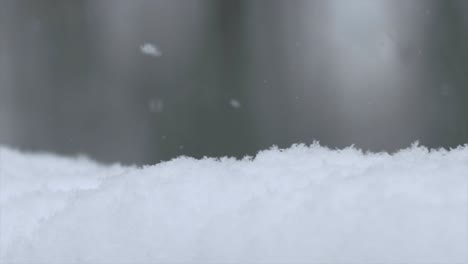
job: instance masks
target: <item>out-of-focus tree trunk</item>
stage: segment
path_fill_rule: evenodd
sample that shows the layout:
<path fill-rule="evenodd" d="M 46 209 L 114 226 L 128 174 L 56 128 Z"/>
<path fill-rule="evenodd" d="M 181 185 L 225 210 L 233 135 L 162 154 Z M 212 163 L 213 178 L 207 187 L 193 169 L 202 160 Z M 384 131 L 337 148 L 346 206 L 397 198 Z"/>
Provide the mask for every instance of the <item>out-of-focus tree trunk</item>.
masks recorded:
<path fill-rule="evenodd" d="M 466 136 L 468 107 L 467 109 L 468 53 L 467 47 L 468 43 L 468 26 L 463 18 L 468 14 L 462 1 L 453 1 L 433 1 L 433 8 L 427 11 L 429 18 L 427 28 L 425 32 L 425 67 L 429 74 L 423 77 L 427 80 L 425 91 L 430 96 L 426 102 L 430 111 L 425 113 L 428 120 L 427 133 L 425 144 L 434 147 L 454 147 L 463 142 L 468 142 Z"/>
<path fill-rule="evenodd" d="M 181 143 L 189 154 L 199 157 L 201 153 L 210 156 L 221 156 L 228 155 L 241 156 L 248 153 L 254 154 L 256 149 L 255 142 L 255 132 L 252 125 L 252 111 L 255 111 L 255 106 L 248 96 L 247 73 L 251 68 L 247 50 L 247 31 L 246 18 L 249 7 L 249 1 L 219 1 L 210 0 L 202 2 L 206 8 L 200 48 L 195 55 L 197 60 L 193 62 L 191 76 L 187 76 L 191 82 L 185 85 L 190 86 L 191 92 L 181 95 L 187 97 L 185 108 L 188 112 L 177 121 L 185 125 L 186 129 L 182 138 L 187 143 Z"/>

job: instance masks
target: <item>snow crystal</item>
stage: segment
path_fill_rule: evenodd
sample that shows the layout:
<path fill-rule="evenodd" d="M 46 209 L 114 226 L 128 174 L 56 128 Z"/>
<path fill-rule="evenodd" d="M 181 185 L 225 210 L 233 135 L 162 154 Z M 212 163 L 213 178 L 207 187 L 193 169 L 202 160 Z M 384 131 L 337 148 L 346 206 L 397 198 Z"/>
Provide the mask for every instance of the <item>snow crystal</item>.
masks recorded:
<path fill-rule="evenodd" d="M 140 50 L 143 54 L 152 56 L 157 57 L 161 56 L 162 54 L 158 47 L 153 44 L 147 43 L 146 43 L 141 46 L 140 45 Z"/>
<path fill-rule="evenodd" d="M 239 160 L 228 158 L 198 160 L 182 157 L 152 166 L 141 167 L 103 166 L 83 158 L 73 159 L 44 154 L 27 154 L 6 148 L 0 148 L 0 263 L 167 263 L 172 262 L 195 263 L 395 263 L 467 263 L 468 240 L 468 146 L 450 150 L 430 150 L 415 146 L 393 154 L 381 153 L 364 153 L 353 148 L 334 151 L 315 144 L 311 146 L 298 145 L 282 150 L 275 148 L 260 152 L 256 157 Z"/>
<path fill-rule="evenodd" d="M 153 98 L 149 100 L 148 105 L 149 111 L 153 113 L 162 113 L 164 109 L 164 101 L 161 99 L 155 99 Z"/>
<path fill-rule="evenodd" d="M 229 103 L 232 108 L 239 109 L 241 107 L 241 103 L 237 100 L 235 99 L 231 99 L 229 102 Z"/>

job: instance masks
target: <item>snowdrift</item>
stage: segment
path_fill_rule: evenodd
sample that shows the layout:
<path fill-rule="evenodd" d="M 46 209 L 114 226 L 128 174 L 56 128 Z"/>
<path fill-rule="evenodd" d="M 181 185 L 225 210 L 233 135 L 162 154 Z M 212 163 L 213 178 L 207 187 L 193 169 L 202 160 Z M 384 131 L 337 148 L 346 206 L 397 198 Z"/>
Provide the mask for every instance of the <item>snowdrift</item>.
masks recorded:
<path fill-rule="evenodd" d="M 66 158 L 45 154 L 26 154 L 6 148 L 0 148 L 0 263 L 229 263 L 468 263 L 468 146 L 450 150 L 429 150 L 416 146 L 392 154 L 382 153 L 364 153 L 353 148 L 331 150 L 315 144 L 311 146 L 297 145 L 285 150 L 273 149 L 261 152 L 254 158 L 239 160 L 227 158 L 197 160 L 185 157 L 147 167 L 102 166 L 84 158 Z"/>

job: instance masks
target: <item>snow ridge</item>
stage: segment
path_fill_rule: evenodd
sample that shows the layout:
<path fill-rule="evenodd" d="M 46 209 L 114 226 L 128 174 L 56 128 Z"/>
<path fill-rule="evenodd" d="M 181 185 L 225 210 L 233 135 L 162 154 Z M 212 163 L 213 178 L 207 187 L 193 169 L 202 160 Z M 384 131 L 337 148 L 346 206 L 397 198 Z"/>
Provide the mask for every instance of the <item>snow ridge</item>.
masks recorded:
<path fill-rule="evenodd" d="M 295 145 L 287 149 L 273 148 L 259 153 L 256 157 L 239 160 L 228 158 L 198 160 L 182 157 L 152 166 L 138 167 L 104 166 L 83 158 L 67 158 L 46 154 L 26 154 L 0 146 L 0 263 L 160 263 L 175 262 L 198 263 L 202 262 L 231 263 L 259 262 L 296 263 L 466 263 L 468 243 L 468 145 L 450 150 L 430 150 L 416 145 L 393 154 L 383 153 L 365 153 L 352 147 L 340 150 L 333 150 L 314 144 L 310 146 Z"/>

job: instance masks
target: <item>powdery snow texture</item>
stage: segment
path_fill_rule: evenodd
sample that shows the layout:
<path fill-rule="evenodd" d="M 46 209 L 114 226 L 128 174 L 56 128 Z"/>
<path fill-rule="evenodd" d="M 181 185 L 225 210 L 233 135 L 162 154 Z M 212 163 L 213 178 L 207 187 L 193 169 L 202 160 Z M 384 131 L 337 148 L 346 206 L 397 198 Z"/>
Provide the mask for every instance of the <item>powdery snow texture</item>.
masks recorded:
<path fill-rule="evenodd" d="M 448 151 L 431 151 L 415 146 L 392 155 L 384 153 L 366 155 L 357 149 L 332 150 L 316 145 L 309 146 L 297 145 L 285 150 L 273 149 L 261 152 L 253 159 L 238 160 L 225 158 L 197 160 L 185 157 L 147 167 L 102 166 L 82 158 L 71 159 L 45 154 L 25 154 L 6 148 L 0 148 L 0 263 L 195 263 L 416 263 L 468 263 L 468 146 Z"/>

